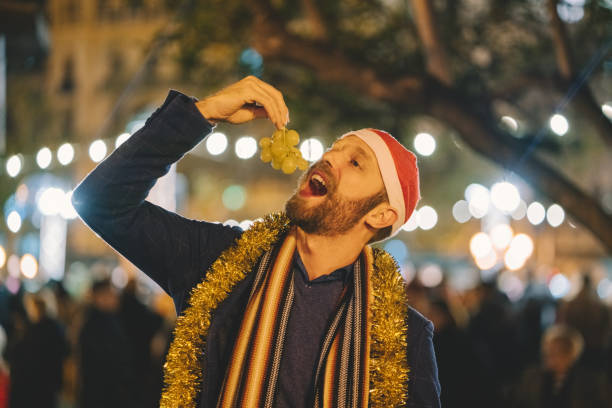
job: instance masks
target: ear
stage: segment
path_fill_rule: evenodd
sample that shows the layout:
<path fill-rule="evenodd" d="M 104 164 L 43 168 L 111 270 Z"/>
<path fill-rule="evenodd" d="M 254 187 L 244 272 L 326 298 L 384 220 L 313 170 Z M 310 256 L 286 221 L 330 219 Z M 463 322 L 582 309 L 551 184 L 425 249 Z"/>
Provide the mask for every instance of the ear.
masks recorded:
<path fill-rule="evenodd" d="M 398 212 L 387 203 L 381 203 L 369 212 L 366 215 L 364 220 L 367 225 L 372 228 L 377 229 L 381 229 L 386 227 L 391 226 L 395 223 L 398 217 Z"/>

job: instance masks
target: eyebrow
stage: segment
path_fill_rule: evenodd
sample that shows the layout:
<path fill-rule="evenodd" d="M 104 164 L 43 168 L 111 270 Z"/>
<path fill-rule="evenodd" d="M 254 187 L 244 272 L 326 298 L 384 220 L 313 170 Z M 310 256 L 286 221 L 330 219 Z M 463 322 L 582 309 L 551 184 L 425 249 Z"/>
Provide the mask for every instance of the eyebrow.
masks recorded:
<path fill-rule="evenodd" d="M 362 147 L 358 146 L 354 147 L 356 148 L 357 154 L 361 157 L 367 161 L 365 162 L 371 162 L 372 160 L 372 159 L 366 152 Z"/>
<path fill-rule="evenodd" d="M 365 160 L 367 164 L 371 164 L 373 160 L 371 156 L 360 146 L 355 144 L 354 148 L 358 157 Z M 337 145 L 339 144 L 343 147 L 346 143 L 347 142 L 340 140 L 333 144 Z M 375 159 L 374 157 L 374 161 L 375 163 Z"/>

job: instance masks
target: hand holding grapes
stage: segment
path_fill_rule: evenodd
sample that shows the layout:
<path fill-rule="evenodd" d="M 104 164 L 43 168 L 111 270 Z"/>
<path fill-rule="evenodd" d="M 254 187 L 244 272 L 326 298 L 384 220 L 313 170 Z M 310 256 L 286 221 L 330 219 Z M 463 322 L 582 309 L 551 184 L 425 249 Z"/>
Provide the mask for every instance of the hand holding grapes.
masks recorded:
<path fill-rule="evenodd" d="M 247 122 L 256 118 L 269 118 L 277 129 L 283 129 L 289 120 L 289 112 L 282 95 L 277 89 L 253 76 L 249 76 L 196 103 L 198 109 L 206 119 L 213 123 L 223 121 L 235 124 Z"/>
<path fill-rule="evenodd" d="M 256 118 L 269 118 L 278 129 L 271 138 L 267 137 L 259 141 L 262 149 L 261 158 L 264 162 L 271 162 L 273 168 L 280 169 L 286 174 L 292 174 L 297 167 L 304 171 L 308 166 L 308 162 L 302 158 L 301 152 L 295 147 L 299 142 L 299 134 L 294 130 L 287 130 L 285 126 L 289 120 L 289 112 L 282 95 L 277 89 L 253 76 L 249 76 L 196 103 L 198 109 L 207 120 L 215 124 L 220 121 L 236 124 L 247 122 Z"/>

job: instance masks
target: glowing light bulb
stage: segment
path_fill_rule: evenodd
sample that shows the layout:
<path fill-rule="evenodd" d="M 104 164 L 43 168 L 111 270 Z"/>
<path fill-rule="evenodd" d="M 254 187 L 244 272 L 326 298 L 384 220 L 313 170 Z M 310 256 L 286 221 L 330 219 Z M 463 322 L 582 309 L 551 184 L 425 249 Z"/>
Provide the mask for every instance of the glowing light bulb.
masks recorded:
<path fill-rule="evenodd" d="M 482 258 L 486 255 L 493 250 L 492 242 L 489 236 L 483 232 L 479 232 L 472 237 L 470 241 L 470 250 L 474 258 Z"/>
<path fill-rule="evenodd" d="M 107 151 L 107 147 L 104 141 L 98 139 L 92 142 L 89 147 L 89 155 L 92 160 L 97 163 L 103 160 L 106 155 Z"/>
<path fill-rule="evenodd" d="M 24 277 L 29 279 L 33 279 L 37 275 L 38 269 L 38 264 L 36 259 L 32 254 L 26 253 L 21 257 L 20 262 L 20 270 Z"/>
<path fill-rule="evenodd" d="M 517 188 L 512 184 L 508 182 L 500 182 L 494 184 L 491 189 L 491 193 L 490 195 L 492 203 L 500 210 L 506 213 L 511 213 L 520 205 L 520 196 Z"/>
<path fill-rule="evenodd" d="M 557 204 L 552 204 L 548 209 L 546 213 L 546 218 L 548 222 L 552 227 L 556 227 L 560 226 L 563 222 L 565 217 L 565 213 L 562 207 Z"/>
<path fill-rule="evenodd" d="M 236 141 L 235 148 L 235 152 L 238 157 L 242 159 L 248 159 L 254 156 L 257 151 L 257 141 L 253 137 L 245 136 L 240 138 Z"/>
<path fill-rule="evenodd" d="M 315 162 L 321 158 L 324 152 L 324 148 L 322 143 L 318 139 L 314 138 L 310 138 L 305 140 L 300 146 L 300 150 L 304 159 L 305 159 L 311 162 Z"/>
<path fill-rule="evenodd" d="M 416 135 L 414 141 L 414 145 L 415 149 L 420 155 L 425 156 L 430 156 L 435 151 L 436 147 L 436 142 L 432 135 L 428 133 L 420 133 Z"/>
<path fill-rule="evenodd" d="M 541 224 L 544 220 L 546 216 L 546 211 L 543 205 L 537 201 L 530 204 L 527 209 L 527 217 L 529 221 L 532 225 L 537 225 Z"/>
<path fill-rule="evenodd" d="M 453 216 L 458 223 L 464 223 L 468 221 L 471 217 L 469 210 L 469 205 L 467 201 L 463 200 L 459 200 L 453 205 L 452 212 Z"/>
<path fill-rule="evenodd" d="M 11 232 L 16 233 L 20 230 L 22 223 L 22 219 L 18 212 L 14 210 L 7 215 L 6 222 L 7 226 Z"/>
<path fill-rule="evenodd" d="M 208 151 L 211 155 L 218 155 L 224 152 L 228 145 L 228 140 L 225 134 L 219 132 L 215 132 L 208 136 L 206 140 L 206 147 Z"/>
<path fill-rule="evenodd" d="M 476 183 L 474 183 L 467 186 L 465 192 L 465 197 L 467 201 L 470 214 L 475 218 L 481 218 L 486 215 L 489 209 L 490 201 L 490 195 L 489 190 L 485 187 Z"/>
<path fill-rule="evenodd" d="M 46 169 L 50 164 L 52 160 L 52 154 L 51 150 L 47 147 L 42 147 L 38 152 L 36 156 L 36 161 L 38 166 L 42 169 Z"/>
<path fill-rule="evenodd" d="M 68 143 L 64 143 L 58 148 L 57 155 L 58 161 L 64 166 L 72 162 L 72 161 L 74 157 L 74 149 L 72 145 Z"/>
<path fill-rule="evenodd" d="M 423 206 L 417 211 L 419 212 L 418 219 L 418 224 L 421 229 L 425 230 L 429 230 L 433 228 L 437 224 L 438 218 L 437 213 L 433 207 L 429 206 Z"/>
<path fill-rule="evenodd" d="M 11 178 L 13 178 L 17 176 L 21 170 L 23 164 L 20 155 L 14 155 L 10 157 L 9 158 L 6 163 L 6 170 L 8 174 Z"/>
<path fill-rule="evenodd" d="M 569 128 L 569 123 L 563 115 L 559 114 L 555 114 L 550 118 L 549 123 L 550 129 L 555 133 L 560 136 L 564 135 L 568 132 Z"/>
<path fill-rule="evenodd" d="M 513 237 L 513 230 L 509 225 L 505 224 L 499 224 L 492 228 L 490 235 L 493 246 L 499 250 L 505 249 L 510 243 Z"/>
<path fill-rule="evenodd" d="M 121 133 L 116 139 L 115 144 L 115 148 L 117 148 L 120 146 L 132 136 L 128 133 Z"/>

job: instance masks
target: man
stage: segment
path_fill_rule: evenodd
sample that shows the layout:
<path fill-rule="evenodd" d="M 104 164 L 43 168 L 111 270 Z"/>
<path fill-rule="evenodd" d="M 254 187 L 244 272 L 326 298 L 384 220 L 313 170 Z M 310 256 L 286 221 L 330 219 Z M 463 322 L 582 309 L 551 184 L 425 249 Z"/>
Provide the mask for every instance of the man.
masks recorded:
<path fill-rule="evenodd" d="M 107 407 L 120 408 L 137 407 L 135 395 L 138 391 L 135 386 L 136 382 L 135 374 L 133 370 L 131 350 L 126 331 L 122 325 L 117 313 L 119 309 L 119 295 L 108 278 L 94 282 L 91 289 L 91 304 L 86 313 L 78 338 L 79 375 L 80 379 L 79 401 L 78 406 L 82 408 L 100 408 Z"/>
<path fill-rule="evenodd" d="M 83 220 L 107 242 L 155 280 L 174 300 L 179 318 L 165 368 L 166 387 L 160 405 L 197 407 L 270 406 L 278 407 L 383 406 L 439 407 L 439 386 L 432 342 L 433 325 L 407 306 L 400 277 L 390 257 L 365 245 L 396 233 L 413 211 L 419 196 L 416 158 L 387 133 L 367 129 L 350 133 L 341 139 L 304 174 L 293 197 L 286 203 L 286 215 L 269 216 L 245 232 L 219 224 L 185 219 L 145 201 L 148 191 L 169 166 L 198 144 L 218 122 L 240 123 L 266 117 L 279 129 L 285 126 L 290 117 L 281 93 L 265 82 L 250 76 L 199 102 L 173 91 L 145 125 L 90 174 L 73 193 L 73 203 Z"/>
<path fill-rule="evenodd" d="M 575 408 L 579 407 L 602 408 L 610 406 L 610 387 L 603 371 L 593 369 L 587 365 L 578 363 L 585 344 L 583 338 L 578 330 L 562 324 L 557 324 L 548 328 L 544 334 L 541 344 L 542 350 L 542 362 L 540 366 L 530 367 L 524 372 L 514 391 L 514 397 L 513 406 L 523 408 Z"/>
<path fill-rule="evenodd" d="M 10 370 L 10 398 L 9 407 L 14 408 L 28 407 L 55 408 L 59 406 L 59 396 L 62 389 L 63 369 L 65 361 L 69 353 L 69 345 L 64 328 L 59 321 L 50 315 L 47 304 L 41 294 L 25 294 L 23 301 L 28 320 L 22 337 L 16 339 L 8 354 Z"/>

